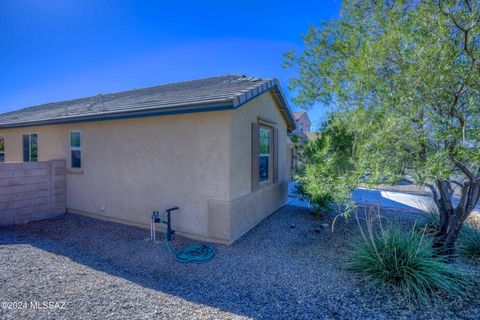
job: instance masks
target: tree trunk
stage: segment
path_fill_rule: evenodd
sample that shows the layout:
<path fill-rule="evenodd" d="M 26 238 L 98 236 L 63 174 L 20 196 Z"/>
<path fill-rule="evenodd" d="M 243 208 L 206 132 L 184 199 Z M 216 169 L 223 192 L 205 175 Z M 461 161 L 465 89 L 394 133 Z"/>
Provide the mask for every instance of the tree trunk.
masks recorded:
<path fill-rule="evenodd" d="M 432 188 L 434 200 L 439 212 L 439 223 L 437 231 L 435 235 L 434 247 L 439 249 L 439 253 L 447 256 L 451 259 L 455 252 L 455 243 L 460 233 L 463 224 L 475 207 L 480 197 L 480 183 L 476 181 L 463 184 L 460 200 L 456 207 L 453 204 L 453 199 L 454 191 L 451 186 L 451 182 L 447 180 L 436 180 L 436 188 Z"/>

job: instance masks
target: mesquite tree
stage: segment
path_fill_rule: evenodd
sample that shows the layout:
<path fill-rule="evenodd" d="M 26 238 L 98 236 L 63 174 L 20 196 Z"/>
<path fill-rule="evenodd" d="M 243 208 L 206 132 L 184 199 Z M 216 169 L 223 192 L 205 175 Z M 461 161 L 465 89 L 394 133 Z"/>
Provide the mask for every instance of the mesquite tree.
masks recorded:
<path fill-rule="evenodd" d="M 295 102 L 307 108 L 317 103 L 332 106 L 337 120 L 343 121 L 352 137 L 351 161 L 353 165 L 348 176 L 360 177 L 367 173 L 372 181 L 405 178 L 430 187 L 440 218 L 435 244 L 447 254 L 451 254 L 463 223 L 475 207 L 480 197 L 480 2 L 471 0 L 447 1 L 389 0 L 348 0 L 343 2 L 339 19 L 311 27 L 303 37 L 304 47 L 300 53 L 290 52 L 286 53 L 286 65 L 295 67 L 299 74 L 291 82 L 296 93 Z"/>

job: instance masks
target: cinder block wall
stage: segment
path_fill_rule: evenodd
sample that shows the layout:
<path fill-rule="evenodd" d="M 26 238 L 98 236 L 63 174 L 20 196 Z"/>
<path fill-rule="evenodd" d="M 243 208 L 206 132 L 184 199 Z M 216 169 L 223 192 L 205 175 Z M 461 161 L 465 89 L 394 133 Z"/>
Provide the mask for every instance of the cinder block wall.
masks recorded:
<path fill-rule="evenodd" d="M 0 226 L 23 223 L 44 219 L 59 215 L 66 212 L 66 160 L 52 160 L 43 162 L 13 163 L 0 163 Z"/>

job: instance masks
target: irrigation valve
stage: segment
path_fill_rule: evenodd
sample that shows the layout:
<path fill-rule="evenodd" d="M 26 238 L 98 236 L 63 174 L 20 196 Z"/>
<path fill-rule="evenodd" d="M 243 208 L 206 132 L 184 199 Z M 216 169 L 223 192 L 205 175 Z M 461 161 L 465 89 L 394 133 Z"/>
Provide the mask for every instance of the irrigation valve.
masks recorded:
<path fill-rule="evenodd" d="M 171 242 L 171 237 L 176 232 L 172 229 L 171 224 L 171 212 L 180 209 L 177 207 L 173 207 L 164 211 L 164 213 L 161 217 L 159 211 L 153 211 L 151 218 L 151 238 L 154 242 L 156 239 L 156 233 L 155 224 L 158 223 L 162 223 L 166 225 L 167 227 L 167 231 L 166 236 L 169 242 L 170 240 Z"/>
<path fill-rule="evenodd" d="M 168 253 L 179 263 L 205 263 L 212 259 L 215 253 L 214 247 L 204 244 L 193 244 L 179 250 L 175 250 L 171 243 L 171 236 L 176 232 L 171 227 L 171 212 L 180 209 L 177 207 L 166 209 L 162 215 L 157 211 L 153 211 L 151 218 L 151 238 L 154 242 L 156 239 L 156 234 L 155 223 L 161 223 L 166 224 L 167 228 L 165 235 L 165 247 Z"/>

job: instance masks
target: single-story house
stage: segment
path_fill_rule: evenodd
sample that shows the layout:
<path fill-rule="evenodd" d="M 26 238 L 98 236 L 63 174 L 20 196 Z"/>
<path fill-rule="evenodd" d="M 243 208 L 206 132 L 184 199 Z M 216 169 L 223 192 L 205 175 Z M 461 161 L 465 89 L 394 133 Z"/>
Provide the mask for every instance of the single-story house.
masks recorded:
<path fill-rule="evenodd" d="M 235 75 L 221 76 L 170 84 L 35 106 L 0 115 L 0 138 L 4 144 L 0 160 L 10 162 L 46 161 L 56 159 L 67 159 L 66 188 L 66 206 L 69 213 L 79 214 L 148 228 L 152 211 L 177 206 L 181 209 L 173 214 L 172 223 L 178 233 L 191 238 L 229 244 L 286 203 L 288 174 L 287 151 L 287 134 L 295 129 L 295 120 L 277 80 Z"/>

